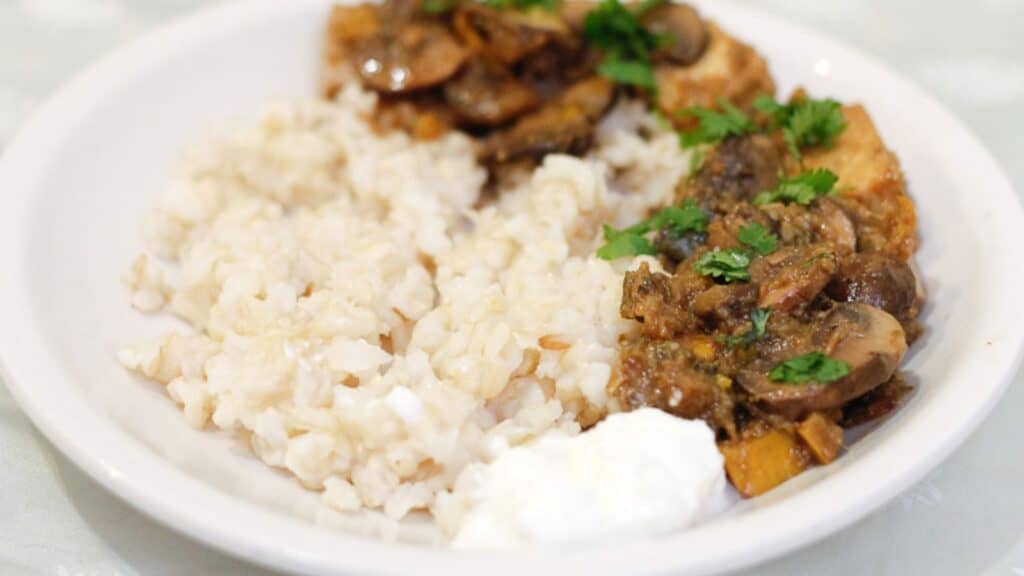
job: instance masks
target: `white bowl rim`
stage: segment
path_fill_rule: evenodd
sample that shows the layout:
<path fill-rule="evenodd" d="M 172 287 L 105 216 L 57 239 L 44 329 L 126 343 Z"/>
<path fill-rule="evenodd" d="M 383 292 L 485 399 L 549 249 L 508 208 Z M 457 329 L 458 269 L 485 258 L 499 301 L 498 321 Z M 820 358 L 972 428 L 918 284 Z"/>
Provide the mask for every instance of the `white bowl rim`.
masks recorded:
<path fill-rule="evenodd" d="M 696 557 L 681 554 L 679 543 L 686 533 L 669 538 L 590 549 L 578 554 L 536 549 L 507 552 L 471 552 L 455 554 L 443 550 L 394 546 L 331 532 L 243 503 L 190 477 L 122 433 L 96 413 L 73 402 L 62 402 L 46 384 L 66 379 L 35 325 L 26 283 L 20 281 L 24 269 L 30 193 L 47 152 L 58 142 L 65 130 L 102 100 L 107 91 L 177 45 L 230 29 L 242 20 L 270 18 L 285 8 L 280 0 L 236 0 L 209 7 L 171 22 L 120 49 L 77 76 L 35 113 L 0 158 L 0 189 L 7 190 L 0 213 L 0 262 L 7 262 L 13 272 L 0 277 L 0 317 L 5 319 L 0 335 L 0 370 L 17 402 L 46 437 L 73 462 L 118 497 L 173 529 L 225 552 L 278 569 L 324 574 L 429 572 L 444 570 L 449 574 L 578 573 L 664 573 L 669 572 L 714 573 L 750 565 L 814 542 L 860 519 L 913 484 L 955 449 L 991 410 L 1015 374 L 1024 353 L 1024 334 L 1017 330 L 1014 339 L 992 345 L 988 363 L 978 366 L 975 396 L 957 404 L 962 419 L 949 423 L 939 442 L 912 443 L 912 431 L 872 449 L 869 465 L 847 471 L 830 488 L 854 487 L 841 502 L 818 484 L 793 497 L 790 505 L 753 511 L 729 535 L 746 535 L 746 539 L 689 541 L 703 553 Z M 957 137 L 959 149 L 984 177 L 985 191 L 999 208 L 992 216 L 997 229 L 1022 236 L 1024 212 L 1006 176 L 969 129 L 926 94 L 887 68 L 844 44 L 759 12 L 758 17 L 785 25 L 846 60 L 872 69 L 879 81 L 913 97 L 921 113 L 941 124 L 937 131 Z M 1006 271 L 1006 283 L 991 287 L 991 298 L 1012 300 L 1024 287 L 1021 270 Z M 987 257 L 1013 261 L 1013 243 L 1004 240 Z M 777 531 L 780 513 L 800 513 L 805 522 Z M 914 447 L 919 455 L 907 465 L 901 452 Z M 722 1 L 731 11 L 758 12 Z M 293 0 L 289 5 L 323 3 L 319 0 Z M 920 435 L 927 423 L 909 427 Z M 161 496 L 173 492 L 178 496 L 172 501 Z M 1024 316 L 1010 313 L 1006 323 Z M 191 503 L 186 509 L 175 505 L 183 501 Z M 1022 308 L 1013 302 L 1010 311 Z"/>

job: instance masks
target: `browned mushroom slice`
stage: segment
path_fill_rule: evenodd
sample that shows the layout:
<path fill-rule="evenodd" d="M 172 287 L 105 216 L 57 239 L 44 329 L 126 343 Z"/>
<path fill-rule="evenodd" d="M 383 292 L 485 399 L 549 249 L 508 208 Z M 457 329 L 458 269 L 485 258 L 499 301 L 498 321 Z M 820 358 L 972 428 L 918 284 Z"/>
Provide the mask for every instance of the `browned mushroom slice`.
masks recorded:
<path fill-rule="evenodd" d="M 687 65 L 694 63 L 702 56 L 708 44 L 709 37 L 706 26 L 695 9 L 689 5 L 669 3 L 657 7 L 645 13 L 641 18 L 641 22 L 647 30 L 667 40 L 654 53 L 655 58 L 664 59 L 676 64 Z"/>
<path fill-rule="evenodd" d="M 737 376 L 737 381 L 749 393 L 755 402 L 766 410 L 796 421 L 816 411 L 826 411 L 840 407 L 847 402 L 863 395 L 889 380 L 893 375 L 907 349 L 904 332 L 899 322 L 885 311 L 865 304 L 855 303 L 844 303 L 836 306 L 816 322 L 813 340 L 818 349 L 833 358 L 846 362 L 851 369 L 846 376 L 829 383 L 814 382 L 790 383 L 772 381 L 763 370 L 752 368 L 742 369 Z"/>
<path fill-rule="evenodd" d="M 527 159 L 538 160 L 551 153 L 582 154 L 591 146 L 596 123 L 612 103 L 616 90 L 608 80 L 595 77 L 573 85 L 558 98 L 533 113 L 521 118 L 508 129 L 496 133 L 486 140 L 481 151 L 481 160 L 490 163 L 504 163 Z"/>
<path fill-rule="evenodd" d="M 444 98 L 460 122 L 476 126 L 495 126 L 503 124 L 535 108 L 540 100 L 536 92 L 504 69 L 481 60 L 473 60 L 455 78 L 444 85 Z"/>
<path fill-rule="evenodd" d="M 821 293 L 836 271 L 836 259 L 833 246 L 825 244 L 785 247 L 772 254 L 755 260 L 750 267 L 751 281 L 760 286 L 759 307 L 787 311 L 802 309 Z"/>
<path fill-rule="evenodd" d="M 814 230 L 812 237 L 814 241 L 832 244 L 840 254 L 848 254 L 856 251 L 856 232 L 852 221 L 836 200 L 830 198 L 819 198 L 810 209 Z"/>
<path fill-rule="evenodd" d="M 883 309 L 896 317 L 907 316 L 918 307 L 915 277 L 910 266 L 900 260 L 878 253 L 857 253 L 843 259 L 836 276 L 827 288 L 827 295 L 840 301 L 865 303 Z"/>
<path fill-rule="evenodd" d="M 324 56 L 323 90 L 326 97 L 333 97 L 353 72 L 350 61 L 353 46 L 369 39 L 380 33 L 381 23 L 377 6 L 368 4 L 346 6 L 338 5 L 333 8 L 328 25 Z"/>
<path fill-rule="evenodd" d="M 758 290 L 757 286 L 747 283 L 714 285 L 694 297 L 691 306 L 693 313 L 701 317 L 712 318 L 722 322 L 734 319 L 745 319 L 747 312 L 758 302 Z"/>
<path fill-rule="evenodd" d="M 388 27 L 395 28 L 373 36 L 356 44 L 352 51 L 353 64 L 358 75 L 365 85 L 375 90 L 388 93 L 401 93 L 435 86 L 450 78 L 460 69 L 467 57 L 467 53 L 442 22 L 424 17 L 402 24 Z"/>
<path fill-rule="evenodd" d="M 758 193 L 775 187 L 785 166 L 785 145 L 769 135 L 753 134 L 729 138 L 710 150 L 694 177 L 684 182 L 681 194 L 685 197 L 692 197 L 700 204 L 716 212 L 724 212 L 733 208 L 737 202 L 749 201 Z"/>
<path fill-rule="evenodd" d="M 898 319 L 903 326 L 908 338 L 908 342 L 912 342 L 919 334 L 920 328 L 916 321 L 922 302 L 922 296 L 918 291 L 918 284 L 914 272 L 906 262 L 881 253 L 857 253 L 841 259 L 837 274 L 826 288 L 826 295 L 840 301 L 865 303 L 885 310 Z"/>
<path fill-rule="evenodd" d="M 472 50 L 506 65 L 514 64 L 552 42 L 573 42 L 566 24 L 558 15 L 542 11 L 499 10 L 485 6 L 477 2 L 463 2 L 457 8 L 452 20 L 454 29 L 464 43 Z"/>

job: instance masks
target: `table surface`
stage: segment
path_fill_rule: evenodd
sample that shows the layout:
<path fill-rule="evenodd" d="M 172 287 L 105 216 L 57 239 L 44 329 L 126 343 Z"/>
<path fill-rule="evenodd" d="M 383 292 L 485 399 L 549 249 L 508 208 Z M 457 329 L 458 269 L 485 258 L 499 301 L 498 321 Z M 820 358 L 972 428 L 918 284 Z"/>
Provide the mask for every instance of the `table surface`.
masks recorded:
<path fill-rule="evenodd" d="M 991 416 L 956 453 L 918 485 L 866 519 L 816 545 L 748 572 L 761 575 L 948 574 L 1024 575 L 1024 500 L 1018 492 L 1024 484 L 1024 460 L 1019 442 L 1019 414 L 1024 413 L 1024 377 L 1020 375 Z M 1024 0 L 746 0 L 750 4 L 832 34 L 885 61 L 929 90 L 965 120 L 977 133 L 1008 172 L 1019 193 L 1024 192 L 1024 29 Z M 70 463 L 33 429 L 0 382 L 0 573 L 75 576 L 230 574 L 263 575 L 269 573 L 206 549 L 149 520 L 103 490 Z M 0 148 L 15 134 L 21 121 L 68 77 L 119 44 L 176 15 L 206 4 L 208 0 L 0 0 Z"/>

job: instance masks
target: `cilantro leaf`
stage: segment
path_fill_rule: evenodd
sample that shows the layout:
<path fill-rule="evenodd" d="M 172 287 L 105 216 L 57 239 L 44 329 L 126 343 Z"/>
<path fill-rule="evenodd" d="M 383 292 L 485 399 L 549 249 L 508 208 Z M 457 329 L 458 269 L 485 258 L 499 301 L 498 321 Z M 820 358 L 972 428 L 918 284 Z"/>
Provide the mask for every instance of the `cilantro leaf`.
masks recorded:
<path fill-rule="evenodd" d="M 724 99 L 720 99 L 718 103 L 722 111 L 720 112 L 708 108 L 700 107 L 687 108 L 681 111 L 680 116 L 697 117 L 700 125 L 694 130 L 680 134 L 681 145 L 685 148 L 689 148 L 701 144 L 717 142 L 729 136 L 748 134 L 756 130 L 756 126 L 746 114 Z"/>
<path fill-rule="evenodd" d="M 795 203 L 805 206 L 810 204 L 817 198 L 821 196 L 836 196 L 835 185 L 839 178 L 832 172 L 826 169 L 816 169 L 810 171 L 806 171 L 797 176 L 780 181 L 775 189 L 759 193 L 753 200 L 753 204 L 758 206 L 776 202 Z"/>
<path fill-rule="evenodd" d="M 667 228 L 677 236 L 690 231 L 702 232 L 706 230 L 708 222 L 708 215 L 696 205 L 692 199 L 687 199 L 682 206 L 670 206 L 661 210 L 649 219 L 651 231 Z"/>
<path fill-rule="evenodd" d="M 843 116 L 840 103 L 831 99 L 820 100 L 806 99 L 791 105 L 793 110 L 786 124 L 792 132 L 795 142 L 800 147 L 823 146 L 831 146 L 846 127 L 846 121 Z"/>
<path fill-rule="evenodd" d="M 837 380 L 849 374 L 850 366 L 846 362 L 832 358 L 820 352 L 814 352 L 796 357 L 778 364 L 770 371 L 769 376 L 773 381 L 789 383 L 801 383 L 811 381 L 826 383 Z"/>
<path fill-rule="evenodd" d="M 788 114 L 785 110 L 786 106 L 777 102 L 771 97 L 762 93 L 753 100 L 753 107 L 758 111 L 771 116 L 774 123 L 779 124 L 783 123 Z"/>
<path fill-rule="evenodd" d="M 750 277 L 748 269 L 751 262 L 750 254 L 740 249 L 730 248 L 732 249 L 710 251 L 702 255 L 694 265 L 694 269 L 699 273 L 727 283 L 749 281 Z"/>
<path fill-rule="evenodd" d="M 841 104 L 834 99 L 818 99 L 802 98 L 785 105 L 779 104 L 770 97 L 761 95 L 755 100 L 753 106 L 759 111 L 772 117 L 772 126 L 781 128 L 785 139 L 792 153 L 797 159 L 801 159 L 801 148 L 817 146 L 832 146 L 839 135 L 845 130 L 847 123 L 842 113 Z"/>
<path fill-rule="evenodd" d="M 764 309 L 754 309 L 750 314 L 751 328 L 741 335 L 737 336 L 730 336 L 724 339 L 729 346 L 749 346 L 762 337 L 766 332 L 767 324 L 768 320 L 772 313 L 771 309 L 766 308 Z"/>
<path fill-rule="evenodd" d="M 653 91 L 655 87 L 653 70 L 651 64 L 651 52 L 660 46 L 663 40 L 649 31 L 640 23 L 638 16 L 664 2 L 666 0 L 649 0 L 642 3 L 635 11 L 631 11 L 618 0 L 603 0 L 594 9 L 587 13 L 583 26 L 583 35 L 591 43 L 605 52 L 604 60 L 599 64 L 598 73 L 619 83 L 640 86 Z"/>
<path fill-rule="evenodd" d="M 639 86 L 651 90 L 655 90 L 655 77 L 650 63 L 637 60 L 622 60 L 614 54 L 609 54 L 598 66 L 597 71 L 600 75 L 610 79 L 619 84 Z"/>
<path fill-rule="evenodd" d="M 748 246 L 761 255 L 767 255 L 776 251 L 778 246 L 778 237 L 760 224 L 755 222 L 742 227 L 739 231 L 738 238 L 740 242 Z"/>
<path fill-rule="evenodd" d="M 651 232 L 665 229 L 678 236 L 691 231 L 703 232 L 707 228 L 708 216 L 696 204 L 692 199 L 687 199 L 682 206 L 667 206 L 649 218 L 622 230 L 617 230 L 607 225 L 602 228 L 606 243 L 596 252 L 599 258 L 609 260 L 642 254 L 656 254 L 654 247 L 644 236 Z"/>
<path fill-rule="evenodd" d="M 613 235 L 610 239 L 608 232 L 610 228 L 606 227 L 605 231 L 605 235 L 607 242 L 597 252 L 597 257 L 607 260 L 612 260 L 630 256 L 643 255 L 653 255 L 657 253 L 656 249 L 653 246 L 643 235 L 624 233 Z"/>

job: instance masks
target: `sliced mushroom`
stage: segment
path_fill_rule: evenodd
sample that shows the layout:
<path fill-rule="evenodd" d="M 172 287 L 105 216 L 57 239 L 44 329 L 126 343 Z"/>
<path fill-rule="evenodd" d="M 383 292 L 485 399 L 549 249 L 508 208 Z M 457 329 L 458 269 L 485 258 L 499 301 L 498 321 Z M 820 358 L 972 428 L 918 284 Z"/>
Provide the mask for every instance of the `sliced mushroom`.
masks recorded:
<path fill-rule="evenodd" d="M 747 311 L 754 307 L 758 300 L 758 290 L 756 286 L 746 283 L 714 285 L 694 297 L 691 304 L 692 312 L 699 316 L 724 321 L 738 318 L 745 319 Z"/>
<path fill-rule="evenodd" d="M 755 260 L 750 267 L 751 281 L 761 286 L 758 307 L 789 311 L 801 309 L 811 302 L 828 284 L 835 272 L 837 267 L 834 247 L 827 244 L 813 244 L 813 245 L 785 247 L 769 255 Z"/>
<path fill-rule="evenodd" d="M 863 303 L 883 309 L 898 318 L 915 315 L 918 304 L 916 277 L 907 263 L 881 253 L 856 253 L 841 260 L 837 275 L 828 286 L 825 293 L 838 301 Z"/>
<path fill-rule="evenodd" d="M 746 368 L 737 373 L 737 381 L 764 410 L 798 421 L 816 411 L 826 411 L 840 407 L 847 402 L 863 395 L 889 380 L 893 375 L 907 349 L 904 332 L 899 322 L 884 310 L 860 303 L 844 303 L 836 306 L 815 323 L 813 341 L 816 348 L 834 359 L 846 362 L 850 368 L 849 374 L 835 381 L 826 383 L 817 382 L 791 383 L 771 381 L 764 366 Z"/>
<path fill-rule="evenodd" d="M 535 108 L 540 103 L 540 98 L 536 91 L 518 79 L 502 67 L 477 59 L 465 66 L 461 72 L 444 86 L 444 99 L 461 123 L 477 126 L 495 126 L 503 124 Z"/>
<path fill-rule="evenodd" d="M 840 254 L 849 254 L 855 252 L 857 239 L 855 229 L 852 221 L 839 204 L 833 198 L 819 198 L 811 209 L 812 219 L 815 226 L 814 235 L 814 241 L 832 244 Z"/>
<path fill-rule="evenodd" d="M 485 141 L 481 151 L 481 160 L 488 163 L 505 163 L 528 159 L 538 160 L 551 153 L 582 154 L 591 146 L 596 123 L 610 106 L 615 96 L 615 88 L 610 82 L 602 78 L 595 77 L 574 84 L 556 99 L 533 113 L 521 118 L 509 128 L 494 134 Z"/>
<path fill-rule="evenodd" d="M 716 212 L 725 212 L 738 202 L 751 200 L 758 193 L 775 187 L 784 168 L 785 151 L 782 144 L 764 133 L 728 138 L 709 152 L 700 168 L 691 180 L 685 184 L 684 195 L 693 197 L 701 204 Z"/>
<path fill-rule="evenodd" d="M 434 21 L 423 21 L 406 25 L 393 35 L 379 35 L 361 44 L 354 54 L 357 72 L 368 87 L 384 92 L 406 92 L 438 85 L 453 76 L 460 69 L 468 54 L 442 24 Z"/>
<path fill-rule="evenodd" d="M 649 31 L 668 40 L 654 53 L 654 58 L 662 58 L 676 64 L 687 65 L 694 63 L 702 56 L 708 44 L 709 38 L 707 28 L 696 10 L 690 6 L 685 4 L 667 3 L 651 9 L 641 17 L 641 23 Z"/>
<path fill-rule="evenodd" d="M 505 65 L 515 64 L 552 42 L 573 42 L 568 26 L 558 15 L 544 11 L 497 10 L 476 2 L 463 2 L 456 10 L 452 20 L 455 31 L 470 49 Z"/>
<path fill-rule="evenodd" d="M 353 71 L 351 61 L 353 47 L 377 35 L 382 30 L 378 7 L 367 4 L 339 5 L 334 7 L 329 20 L 326 38 L 324 56 L 323 88 L 325 96 L 329 98 L 334 97 L 346 80 L 350 78 Z"/>

